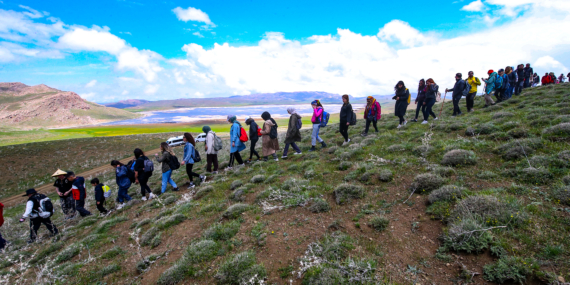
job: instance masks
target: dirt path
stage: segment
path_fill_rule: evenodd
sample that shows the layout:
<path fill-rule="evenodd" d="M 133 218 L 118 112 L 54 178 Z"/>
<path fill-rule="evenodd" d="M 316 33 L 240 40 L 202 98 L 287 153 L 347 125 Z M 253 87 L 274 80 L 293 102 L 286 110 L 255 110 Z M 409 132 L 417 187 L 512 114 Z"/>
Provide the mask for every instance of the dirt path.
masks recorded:
<path fill-rule="evenodd" d="M 110 171 L 113 171 L 113 167 L 108 164 L 80 173 L 75 175 L 85 177 L 86 181 L 90 180 L 93 177 L 104 174 Z M 10 197 L 6 198 L 0 202 L 7 207 L 11 207 L 28 199 L 20 194 Z M 35 188 L 37 192 L 43 194 L 47 195 L 51 193 L 55 190 L 52 183 L 48 183 Z M 155 150 L 145 151 L 145 154 L 150 157 L 156 153 L 159 153 L 160 149 L 153 149 Z M 122 163 L 126 164 L 135 157 L 127 157 L 119 161 Z"/>

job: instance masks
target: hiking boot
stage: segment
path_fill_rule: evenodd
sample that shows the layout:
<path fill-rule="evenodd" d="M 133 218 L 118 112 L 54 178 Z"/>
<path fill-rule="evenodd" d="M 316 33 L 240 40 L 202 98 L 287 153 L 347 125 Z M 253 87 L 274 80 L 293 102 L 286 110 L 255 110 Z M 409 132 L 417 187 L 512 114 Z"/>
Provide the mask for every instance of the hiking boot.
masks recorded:
<path fill-rule="evenodd" d="M 179 189 L 177 186 L 175 189 L 174 187 L 172 191 L 179 191 Z"/>
<path fill-rule="evenodd" d="M 311 152 L 316 151 L 315 145 L 314 147 L 313 145 L 309 151 Z"/>
<path fill-rule="evenodd" d="M 147 197 L 145 196 L 144 196 L 140 199 L 143 201 L 147 201 Z"/>
<path fill-rule="evenodd" d="M 421 124 L 428 124 L 428 121 L 424 120 Z"/>
<path fill-rule="evenodd" d="M 204 175 L 202 175 L 200 176 L 201 182 L 205 182 L 207 177 Z"/>
<path fill-rule="evenodd" d="M 435 117 L 434 120 L 438 120 L 439 118 L 440 117 Z"/>
<path fill-rule="evenodd" d="M 233 169 L 233 167 L 227 167 L 223 170 L 225 171 L 229 171 Z"/>
<path fill-rule="evenodd" d="M 327 146 L 325 142 L 323 142 L 325 141 L 321 142 L 322 148 L 326 148 Z"/>

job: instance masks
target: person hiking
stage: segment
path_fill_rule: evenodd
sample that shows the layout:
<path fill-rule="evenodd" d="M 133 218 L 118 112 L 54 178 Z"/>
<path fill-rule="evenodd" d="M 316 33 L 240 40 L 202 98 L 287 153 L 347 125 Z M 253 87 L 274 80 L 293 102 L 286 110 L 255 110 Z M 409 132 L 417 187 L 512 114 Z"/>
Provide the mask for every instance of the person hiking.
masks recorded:
<path fill-rule="evenodd" d="M 348 137 L 348 129 L 350 125 L 350 122 L 354 120 L 357 118 L 353 118 L 354 114 L 352 107 L 352 106 L 349 101 L 349 95 L 345 94 L 346 95 L 342 95 L 342 98 L 343 104 L 341 108 L 339 118 L 340 116 L 339 131 L 344 139 L 343 145 L 349 144 L 350 140 Z"/>
<path fill-rule="evenodd" d="M 533 82 L 532 87 L 534 87 L 538 86 L 538 85 L 540 82 L 540 77 L 536 74 L 538 73 L 534 73 L 533 78 Z"/>
<path fill-rule="evenodd" d="M 453 115 L 453 117 L 462 115 L 459 105 L 460 100 L 463 95 L 463 91 L 467 88 L 465 81 L 462 78 L 462 74 L 460 73 L 456 73 L 455 79 L 456 81 L 453 88 L 451 89 L 446 89 L 445 92 L 452 92 L 453 112 L 452 117 Z"/>
<path fill-rule="evenodd" d="M 246 148 L 245 144 L 240 140 L 241 132 L 241 124 L 237 120 L 236 115 L 227 115 L 227 121 L 232 124 L 230 131 L 230 140 L 231 144 L 230 149 L 230 160 L 226 171 L 232 169 L 236 160 L 239 166 L 243 166 L 244 163 L 241 157 L 240 152 Z"/>
<path fill-rule="evenodd" d="M 83 217 L 93 215 L 89 211 L 85 209 L 85 202 L 86 196 L 85 181 L 84 177 L 76 176 L 75 173 L 71 171 L 67 173 L 67 179 L 73 183 L 72 188 L 72 195 L 75 202 L 75 208 L 78 213 Z"/>
<path fill-rule="evenodd" d="M 407 124 L 407 120 L 404 118 L 406 113 L 407 107 L 410 101 L 410 94 L 403 81 L 399 81 L 394 88 L 395 92 L 395 97 L 391 98 L 396 100 L 394 113 L 399 119 L 399 124 L 397 128 L 400 128 Z"/>
<path fill-rule="evenodd" d="M 547 73 L 545 73 L 545 74 L 542 78 L 541 80 L 542 86 L 545 86 L 550 84 L 550 75 Z"/>
<path fill-rule="evenodd" d="M 321 122 L 324 118 L 323 119 L 324 113 L 324 109 L 320 101 L 319 100 L 315 100 L 311 102 L 311 105 L 313 109 L 313 114 L 311 120 L 313 126 L 311 138 L 311 142 L 312 148 L 308 151 L 316 151 L 316 145 L 317 141 L 322 144 L 322 148 L 325 148 L 327 146 L 323 139 L 319 137 L 319 133 L 321 126 Z"/>
<path fill-rule="evenodd" d="M 40 201 L 47 198 L 45 195 L 37 193 L 34 188 L 26 190 L 26 195 L 22 195 L 28 197 L 26 204 L 26 208 L 24 213 L 22 217 L 19 221 L 20 223 L 24 222 L 26 218 L 30 218 L 30 239 L 28 240 L 28 244 L 35 242 L 37 236 L 37 232 L 42 224 L 44 224 L 52 236 L 59 234 L 59 230 L 57 228 L 52 222 L 49 216 L 43 216 L 39 214 L 46 213 L 42 211 Z"/>
<path fill-rule="evenodd" d="M 417 94 L 415 101 L 416 107 L 416 111 L 415 118 L 410 121 L 414 122 L 417 122 L 418 117 L 421 109 L 423 105 L 423 102 L 425 102 L 426 88 L 425 80 L 421 79 L 419 82 Z"/>
<path fill-rule="evenodd" d="M 173 191 L 178 191 L 179 189 L 176 183 L 171 178 L 173 170 L 171 169 L 170 165 L 172 162 L 175 155 L 174 151 L 171 148 L 166 142 L 162 142 L 160 146 L 161 155 L 155 153 L 155 159 L 163 165 L 161 166 L 162 172 L 162 186 L 160 195 L 165 193 L 169 183 L 173 187 Z"/>
<path fill-rule="evenodd" d="M 365 129 L 361 136 L 365 136 L 364 137 L 368 135 L 368 133 L 371 122 L 377 134 L 378 132 L 377 122 L 381 117 L 381 106 L 376 100 L 373 96 L 368 96 L 367 99 L 367 104 L 364 111 L 364 116 L 363 116 L 366 121 Z"/>
<path fill-rule="evenodd" d="M 132 169 L 135 175 L 135 184 L 139 184 L 141 188 L 140 191 L 142 197 L 141 200 L 146 201 L 152 199 L 156 197 L 152 192 L 152 191 L 148 185 L 148 181 L 153 172 L 147 173 L 145 170 L 145 161 L 149 159 L 144 153 L 141 149 L 137 148 L 134 151 L 135 161 L 133 162 Z"/>
<path fill-rule="evenodd" d="M 67 172 L 58 169 L 51 177 L 57 177 L 53 185 L 56 189 L 56 193 L 59 194 L 62 211 L 65 217 L 65 220 L 73 218 L 75 215 L 75 202 L 72 197 L 71 193 L 72 183 L 66 179 Z"/>
<path fill-rule="evenodd" d="M 188 188 L 194 188 L 195 186 L 193 182 L 193 177 L 199 177 L 202 183 L 206 181 L 206 176 L 193 172 L 194 159 L 195 155 L 195 141 L 190 133 L 183 133 L 183 141 L 185 142 L 183 158 L 181 165 L 186 165 L 186 172 L 190 180 Z"/>
<path fill-rule="evenodd" d="M 468 77 L 466 81 L 467 84 L 471 86 L 471 88 L 467 96 L 466 97 L 466 107 L 468 112 L 472 112 L 474 111 L 473 106 L 474 108 L 474 100 L 476 96 L 478 87 L 478 86 L 482 85 L 479 79 L 480 78 L 474 77 L 474 73 L 473 71 L 469 71 L 468 73 Z"/>
<path fill-rule="evenodd" d="M 292 146 L 295 151 L 295 155 L 302 154 L 300 149 L 295 142 L 301 142 L 301 135 L 300 131 L 301 125 L 301 117 L 296 111 L 295 107 L 287 107 L 287 111 L 290 115 L 288 127 L 284 143 L 285 145 L 282 157 L 283 159 L 287 158 L 289 146 Z M 342 125 L 342 120 L 341 123 Z"/>
<path fill-rule="evenodd" d="M 512 97 L 515 87 L 517 79 L 517 77 L 516 72 L 513 72 L 513 68 L 511 66 L 507 66 L 505 69 L 505 74 L 507 75 L 508 81 L 508 87 L 505 93 L 507 99 L 513 98 Z"/>
<path fill-rule="evenodd" d="M 526 67 L 523 68 L 524 74 L 524 79 L 523 88 L 527 88 L 531 87 L 532 82 L 533 78 L 534 71 L 529 62 L 528 64 L 527 62 Z"/>
<path fill-rule="evenodd" d="M 271 155 L 275 161 L 279 161 L 276 154 L 276 151 L 279 150 L 279 147 L 277 135 L 277 124 L 268 111 L 264 111 L 261 116 L 264 121 L 265 121 L 262 128 L 260 132 L 262 135 L 262 154 L 264 158 L 264 161 L 268 161 L 268 156 Z"/>
<path fill-rule="evenodd" d="M 117 209 L 122 209 L 125 205 L 124 203 L 132 200 L 128 193 L 128 189 L 129 189 L 132 183 L 128 175 L 128 169 L 124 164 L 117 160 L 111 160 L 111 166 L 115 168 L 116 179 L 116 183 L 118 187 L 116 202 L 118 202 Z"/>
<path fill-rule="evenodd" d="M 0 205 L 0 229 L 4 223 L 3 212 L 4 205 L 1 202 Z M 0 251 L 4 249 L 7 243 L 7 242 L 2 236 L 0 232 Z"/>
<path fill-rule="evenodd" d="M 215 139 L 215 134 L 214 134 L 209 126 L 203 126 L 202 130 L 205 134 L 206 132 L 205 148 L 207 159 L 206 171 L 210 173 L 217 174 L 218 172 L 218 158 L 217 151 L 214 147 Z M 212 171 L 212 163 L 214 167 L 213 172 Z"/>
<path fill-rule="evenodd" d="M 96 206 L 102 216 L 108 213 L 108 210 L 104 207 L 106 198 L 105 200 L 103 186 L 106 186 L 100 182 L 98 178 L 93 178 L 90 182 L 91 184 L 94 188 L 94 192 L 95 196 Z"/>
<path fill-rule="evenodd" d="M 487 79 L 483 79 L 483 80 L 486 84 L 485 91 L 484 100 L 485 98 L 485 104 L 484 108 L 485 108 L 491 105 L 495 105 L 495 103 L 492 98 L 491 95 L 492 92 L 495 91 L 495 82 L 497 77 L 497 73 L 493 70 L 489 70 L 488 73 L 489 77 Z"/>
<path fill-rule="evenodd" d="M 549 77 L 550 75 L 550 84 L 557 84 L 558 82 L 558 80 L 554 73 L 555 72 L 550 72 Z"/>
<path fill-rule="evenodd" d="M 559 83 L 564 83 L 566 79 L 567 78 L 563 75 L 565 74 L 560 74 L 559 78 L 558 76 Z"/>
<path fill-rule="evenodd" d="M 439 86 L 436 84 L 432 78 L 429 78 L 426 82 L 426 98 L 424 102 L 423 101 L 422 111 L 424 119 L 421 124 L 426 124 L 428 123 L 429 115 L 433 116 L 435 120 L 439 120 L 438 119 L 432 110 L 432 108 L 434 105 L 436 101 Z"/>
<path fill-rule="evenodd" d="M 517 96 L 521 94 L 525 81 L 525 76 L 524 65 L 522 64 L 518 64 L 516 72 L 518 77 L 518 81 L 515 87 L 515 95 L 517 95 Z"/>
<path fill-rule="evenodd" d="M 505 76 L 504 71 L 503 69 L 499 69 L 498 72 L 497 78 L 495 82 L 496 86 L 494 95 L 497 99 L 497 103 L 501 102 L 507 99 L 505 95 L 507 89 L 504 87 L 509 87 L 505 85 L 506 81 L 508 85 L 508 76 Z"/>
<path fill-rule="evenodd" d="M 249 160 L 246 162 L 251 164 L 252 160 L 254 154 L 256 156 L 258 161 L 260 160 L 260 156 L 258 152 L 255 149 L 257 143 L 259 139 L 259 128 L 257 124 L 254 120 L 254 119 L 248 116 L 245 121 L 246 125 L 250 125 L 249 129 L 250 149 L 250 153 Z"/>

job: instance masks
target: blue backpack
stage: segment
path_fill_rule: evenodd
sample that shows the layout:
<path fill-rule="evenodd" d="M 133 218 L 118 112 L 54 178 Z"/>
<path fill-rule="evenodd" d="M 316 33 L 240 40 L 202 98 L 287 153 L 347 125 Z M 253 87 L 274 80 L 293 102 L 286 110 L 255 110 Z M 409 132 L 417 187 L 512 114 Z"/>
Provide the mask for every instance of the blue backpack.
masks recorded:
<path fill-rule="evenodd" d="M 320 126 L 322 127 L 326 127 L 328 123 L 330 116 L 330 114 L 324 111 L 324 108 L 323 111 L 320 122 Z"/>
<path fill-rule="evenodd" d="M 501 76 L 497 75 L 495 82 L 495 89 L 500 89 L 502 87 L 503 79 Z"/>

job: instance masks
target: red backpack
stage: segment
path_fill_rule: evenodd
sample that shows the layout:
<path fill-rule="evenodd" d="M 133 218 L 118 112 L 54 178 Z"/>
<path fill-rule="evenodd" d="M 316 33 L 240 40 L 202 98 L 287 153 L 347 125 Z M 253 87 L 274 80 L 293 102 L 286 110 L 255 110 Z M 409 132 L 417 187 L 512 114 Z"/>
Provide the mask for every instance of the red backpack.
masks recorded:
<path fill-rule="evenodd" d="M 240 136 L 239 138 L 241 142 L 247 142 L 248 140 L 248 138 L 247 133 L 243 127 L 240 127 Z"/>

